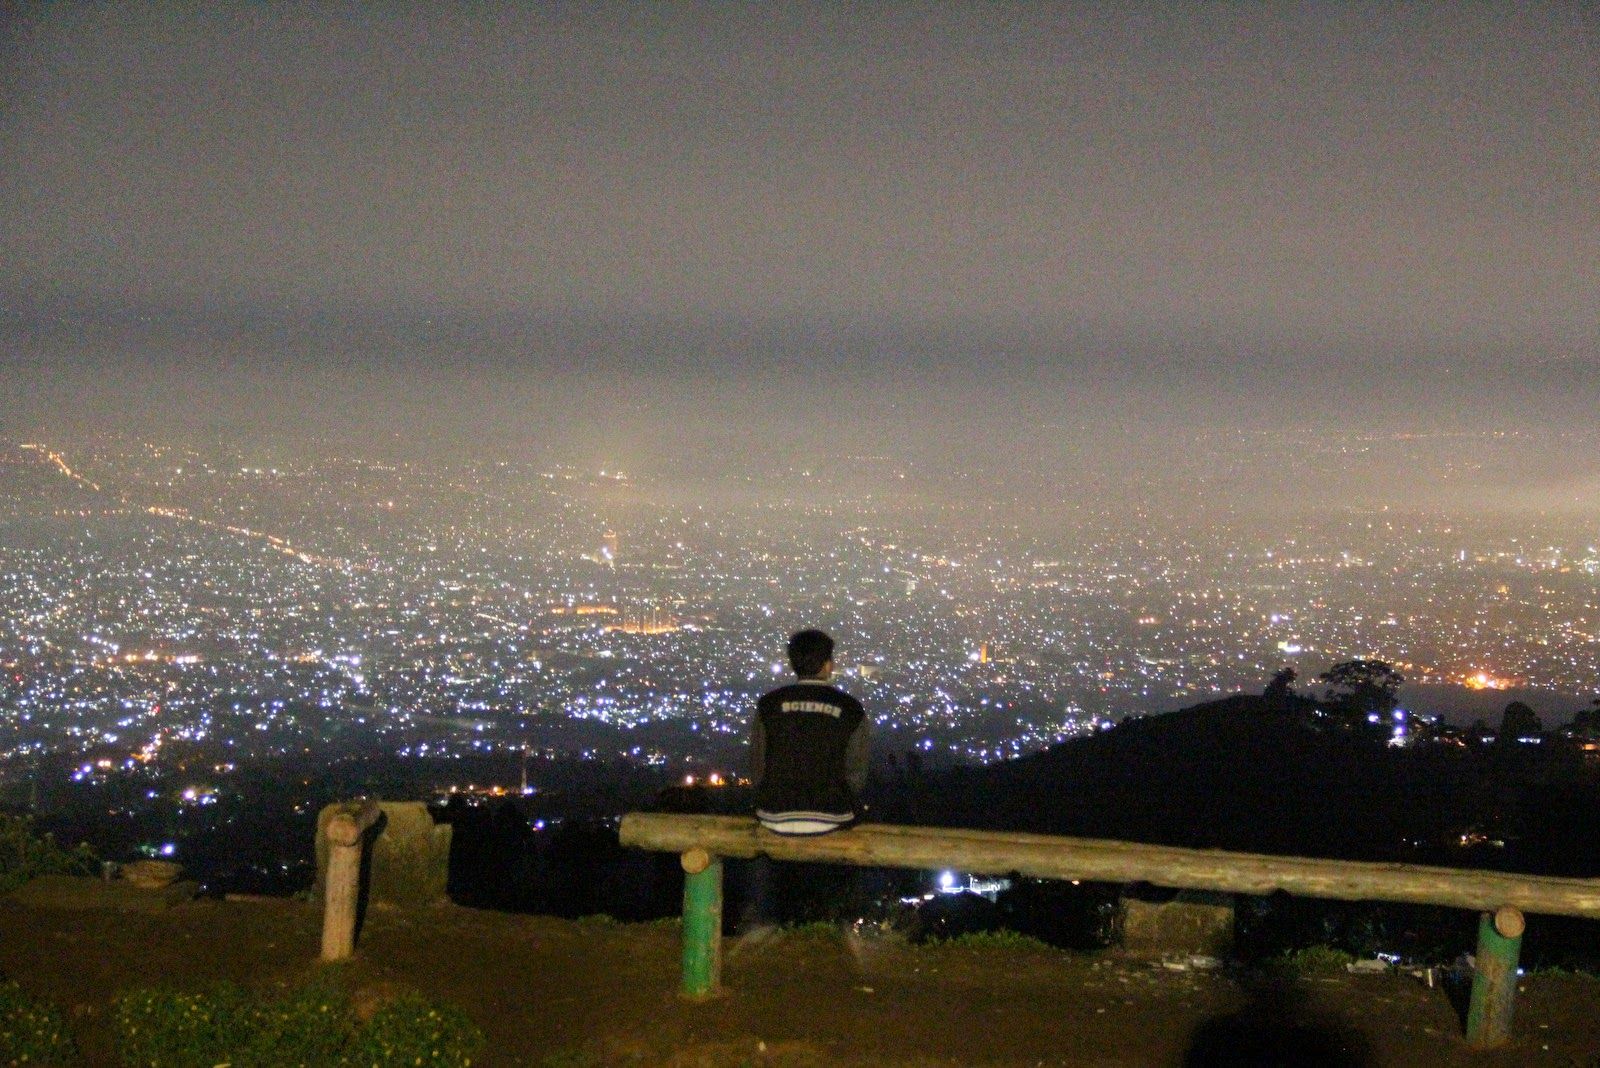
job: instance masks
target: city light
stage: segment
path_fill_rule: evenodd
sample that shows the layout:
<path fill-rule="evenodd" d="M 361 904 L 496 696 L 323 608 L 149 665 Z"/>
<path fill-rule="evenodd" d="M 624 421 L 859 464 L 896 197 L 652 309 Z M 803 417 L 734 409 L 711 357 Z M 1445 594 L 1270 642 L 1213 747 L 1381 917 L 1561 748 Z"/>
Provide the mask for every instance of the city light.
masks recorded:
<path fill-rule="evenodd" d="M 1579 693 L 1591 686 L 1597 630 L 1581 579 L 1594 556 L 1583 539 L 1554 552 L 1559 532 L 1541 536 L 1539 552 L 1486 530 L 1464 556 L 1460 521 L 1332 516 L 1269 535 L 1228 528 L 1069 532 L 1049 541 L 986 527 L 921 530 L 839 500 L 829 506 L 846 531 L 773 530 L 764 516 L 633 502 L 627 524 L 607 513 L 593 472 L 519 465 L 391 465 L 346 458 L 269 465 L 184 458 L 185 481 L 172 484 L 173 464 L 138 447 L 94 452 L 94 484 L 117 486 L 97 523 L 120 532 L 114 559 L 86 527 L 54 555 L 0 543 L 0 653 L 5 669 L 0 765 L 61 753 L 77 786 L 257 766 L 262 760 L 317 760 L 331 745 L 422 762 L 504 757 L 500 779 L 472 787 L 475 796 L 522 793 L 516 761 L 526 752 L 665 769 L 687 787 L 729 787 L 745 757 L 753 699 L 791 671 L 779 651 L 788 622 L 842 618 L 840 680 L 867 704 L 883 752 L 939 764 L 1007 761 L 1106 728 L 1124 716 L 1183 706 L 1232 690 L 1259 691 L 1292 657 L 1358 655 L 1390 659 L 1412 684 L 1480 691 L 1520 686 Z M 353 532 L 344 501 L 380 502 L 404 498 L 407 526 Z M 87 492 L 72 448 L 21 453 L 66 493 Z M 154 792 L 193 812 L 223 808 L 229 788 L 180 780 Z M 1388 736 L 1394 745 L 1419 745 L 1440 735 L 1397 709 Z M 284 501 L 258 498 L 261 479 L 295 491 Z M 75 512 L 58 521 L 73 530 L 87 521 Z M 1316 694 L 1309 665 L 1298 692 Z M 1514 607 L 1517 628 L 1495 622 Z"/>

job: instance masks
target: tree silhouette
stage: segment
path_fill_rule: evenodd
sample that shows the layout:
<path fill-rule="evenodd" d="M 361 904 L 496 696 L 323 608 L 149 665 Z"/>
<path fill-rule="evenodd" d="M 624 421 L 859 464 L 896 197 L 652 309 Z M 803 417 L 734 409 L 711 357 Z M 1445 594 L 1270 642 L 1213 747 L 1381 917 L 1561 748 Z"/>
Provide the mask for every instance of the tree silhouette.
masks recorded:
<path fill-rule="evenodd" d="M 1497 741 L 1510 742 L 1520 738 L 1536 736 L 1542 733 L 1542 723 L 1532 708 L 1521 701 L 1512 701 L 1505 707 Z"/>
<path fill-rule="evenodd" d="M 1389 663 L 1379 660 L 1359 659 L 1337 663 L 1317 677 L 1327 685 L 1326 700 L 1332 712 L 1348 727 L 1366 730 L 1373 716 L 1387 717 L 1398 704 L 1397 692 L 1404 679 Z M 1381 732 L 1384 725 L 1380 722 L 1376 725 Z"/>
<path fill-rule="evenodd" d="M 1582 709 L 1575 713 L 1571 721 L 1564 729 L 1564 733 L 1573 738 L 1592 741 L 1600 738 L 1600 698 L 1596 698 L 1590 707 Z"/>
<path fill-rule="evenodd" d="M 1263 700 L 1266 707 L 1275 712 L 1286 712 L 1298 699 L 1293 690 L 1293 684 L 1298 676 L 1294 667 L 1284 667 L 1275 673 L 1263 692 Z"/>

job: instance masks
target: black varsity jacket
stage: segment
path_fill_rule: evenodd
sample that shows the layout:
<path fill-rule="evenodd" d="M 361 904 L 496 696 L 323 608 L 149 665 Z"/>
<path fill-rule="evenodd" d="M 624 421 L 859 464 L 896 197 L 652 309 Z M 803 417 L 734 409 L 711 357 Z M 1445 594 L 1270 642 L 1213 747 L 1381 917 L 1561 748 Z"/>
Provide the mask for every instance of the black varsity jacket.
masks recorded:
<path fill-rule="evenodd" d="M 764 694 L 757 704 L 751 744 L 751 778 L 755 785 L 757 816 L 766 827 L 781 834 L 821 834 L 853 822 L 859 813 L 857 799 L 867 777 L 869 722 L 858 700 L 821 680 L 803 679 Z"/>

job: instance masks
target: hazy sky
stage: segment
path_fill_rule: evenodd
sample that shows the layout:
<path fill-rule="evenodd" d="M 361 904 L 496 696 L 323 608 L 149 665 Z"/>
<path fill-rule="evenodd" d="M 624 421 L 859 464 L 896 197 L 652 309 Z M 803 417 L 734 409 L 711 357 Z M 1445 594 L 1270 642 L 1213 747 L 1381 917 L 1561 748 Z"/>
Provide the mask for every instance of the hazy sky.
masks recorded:
<path fill-rule="evenodd" d="M 745 419 L 786 419 L 795 393 L 845 393 L 850 419 L 1051 423 L 1086 408 L 1113 422 L 1269 408 L 1325 411 L 1327 382 L 1351 382 L 1355 408 L 1450 423 L 1510 390 L 1518 413 L 1584 409 L 1600 380 L 1600 9 L 1588 4 L 1047 5 L 877 3 L 854 5 L 10 5 L 0 61 L 0 303 L 11 422 L 110 397 L 103 367 L 144 406 L 172 399 L 174 381 L 237 417 L 241 396 L 305 399 L 345 390 L 464 392 L 454 414 L 560 395 L 586 419 L 632 406 L 659 422 L 737 400 Z"/>

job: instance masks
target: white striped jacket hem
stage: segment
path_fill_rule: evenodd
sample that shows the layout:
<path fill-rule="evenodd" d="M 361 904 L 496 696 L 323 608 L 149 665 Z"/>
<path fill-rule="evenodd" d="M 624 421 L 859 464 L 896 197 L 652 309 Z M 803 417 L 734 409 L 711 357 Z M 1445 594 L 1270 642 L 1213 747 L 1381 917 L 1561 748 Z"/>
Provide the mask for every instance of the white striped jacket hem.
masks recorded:
<path fill-rule="evenodd" d="M 856 818 L 853 812 L 839 814 L 804 811 L 771 812 L 757 809 L 756 816 L 763 827 L 777 834 L 794 835 L 817 835 L 836 830 L 853 822 Z"/>

